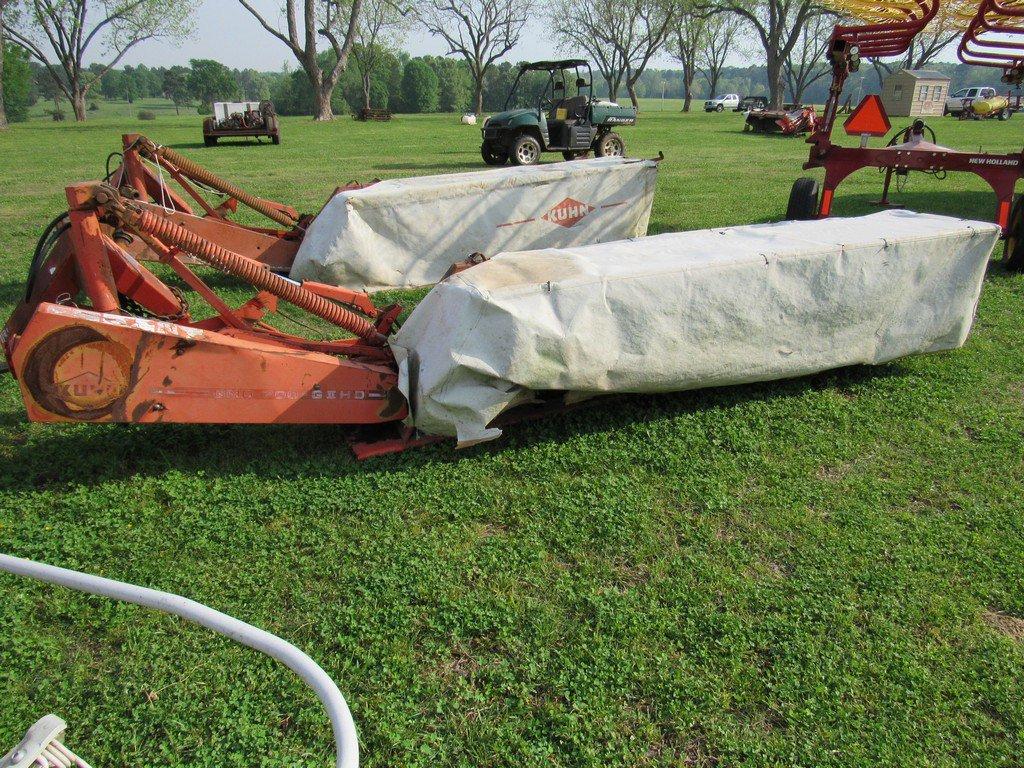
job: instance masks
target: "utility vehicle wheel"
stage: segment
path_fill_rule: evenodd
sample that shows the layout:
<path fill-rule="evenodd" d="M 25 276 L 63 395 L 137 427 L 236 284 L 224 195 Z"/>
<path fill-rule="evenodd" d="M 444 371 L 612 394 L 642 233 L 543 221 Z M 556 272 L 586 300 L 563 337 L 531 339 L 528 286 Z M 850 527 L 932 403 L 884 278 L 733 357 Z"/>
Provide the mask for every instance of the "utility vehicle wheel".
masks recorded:
<path fill-rule="evenodd" d="M 816 179 L 809 177 L 801 177 L 796 180 L 792 187 L 785 216 L 785 220 L 809 220 L 815 218 L 818 212 L 818 201 L 820 186 Z"/>
<path fill-rule="evenodd" d="M 209 147 L 217 145 L 218 137 L 214 136 L 204 136 L 204 142 L 205 146 Z"/>
<path fill-rule="evenodd" d="M 481 147 L 481 152 L 482 158 L 487 165 L 496 166 L 504 165 L 508 160 L 507 154 L 496 150 L 485 142 Z"/>
<path fill-rule="evenodd" d="M 724 105 L 720 103 L 715 107 L 716 112 L 723 112 L 724 110 Z"/>
<path fill-rule="evenodd" d="M 589 151 L 583 150 L 582 151 L 576 150 L 568 150 L 562 152 L 562 156 L 566 161 L 570 161 L 578 159 L 584 159 L 589 155 Z"/>
<path fill-rule="evenodd" d="M 510 155 L 512 163 L 518 166 L 528 166 L 537 163 L 540 157 L 541 149 L 539 142 L 532 135 L 524 134 L 516 138 L 512 145 Z"/>
<path fill-rule="evenodd" d="M 609 132 L 603 136 L 599 137 L 594 148 L 596 157 L 624 156 L 625 152 L 623 140 L 619 135 L 613 132 Z"/>
<path fill-rule="evenodd" d="M 998 116 L 998 120 L 1003 121 L 1007 120 L 1009 116 L 1008 112 L 1004 109 L 999 112 Z"/>
<path fill-rule="evenodd" d="M 1024 195 L 1018 195 L 1013 206 L 1008 227 L 1008 232 L 1004 244 L 1004 256 L 1003 263 L 1006 269 L 1015 272 L 1024 272 Z"/>

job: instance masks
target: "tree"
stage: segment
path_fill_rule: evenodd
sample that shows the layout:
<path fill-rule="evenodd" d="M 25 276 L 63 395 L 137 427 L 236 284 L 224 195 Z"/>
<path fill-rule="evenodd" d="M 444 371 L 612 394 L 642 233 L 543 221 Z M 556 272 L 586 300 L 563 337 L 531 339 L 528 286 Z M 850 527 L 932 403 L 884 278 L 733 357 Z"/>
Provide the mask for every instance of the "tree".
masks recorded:
<path fill-rule="evenodd" d="M 188 32 L 191 7 L 188 2 L 167 2 L 163 0 L 21 0 L 24 6 L 20 21 L 9 30 L 11 40 L 22 47 L 46 68 L 54 82 L 71 102 L 78 122 L 86 119 L 86 98 L 91 89 L 134 47 L 143 41 L 156 38 L 177 38 Z M 85 59 L 98 55 L 101 50 L 106 60 L 98 74 L 84 64 Z"/>
<path fill-rule="evenodd" d="M 271 34 L 290 49 L 305 73 L 314 92 L 316 121 L 326 121 L 334 119 L 331 98 L 340 77 L 347 67 L 348 59 L 355 41 L 363 0 L 286 0 L 284 10 L 286 18 L 286 30 L 282 32 L 267 22 L 263 15 L 253 7 L 249 0 L 237 0 Z M 317 46 L 320 37 L 326 38 L 335 56 L 330 66 L 325 66 L 324 61 L 318 54 Z M 302 21 L 299 22 L 299 5 L 301 1 Z"/>
<path fill-rule="evenodd" d="M 603 31 L 617 24 L 620 16 L 620 8 L 614 0 L 585 0 L 581 3 L 574 0 L 552 0 L 548 7 L 547 19 L 549 28 L 559 43 L 559 48 L 565 52 L 584 51 L 597 67 L 606 83 L 608 98 L 613 101 L 617 100 L 619 91 L 626 76 L 627 67 L 621 50 L 610 41 Z"/>
<path fill-rule="evenodd" d="M 267 74 L 250 68 L 234 72 L 235 78 L 244 98 L 250 101 L 262 101 L 270 98 L 270 79 Z"/>
<path fill-rule="evenodd" d="M 690 112 L 692 97 L 692 88 L 698 67 L 698 57 L 704 46 L 704 39 L 707 33 L 708 19 L 701 15 L 691 11 L 680 13 L 677 17 L 673 32 L 674 37 L 673 56 L 682 66 L 682 77 L 684 104 L 683 111 Z"/>
<path fill-rule="evenodd" d="M 356 29 L 356 41 L 351 54 L 359 71 L 362 85 L 364 108 L 371 108 L 371 82 L 391 50 L 401 45 L 408 23 L 406 16 L 395 6 L 393 0 L 363 0 L 363 7 Z"/>
<path fill-rule="evenodd" d="M 21 122 L 27 120 L 29 107 L 32 102 L 31 92 L 32 88 L 31 75 L 27 54 L 17 46 L 5 46 L 0 53 L 1 68 L 0 73 L 0 128 L 5 128 L 8 122 Z"/>
<path fill-rule="evenodd" d="M 949 0 L 940 4 L 938 11 L 923 31 L 916 35 L 903 58 L 887 62 L 874 58 L 871 62 L 881 85 L 884 75 L 891 74 L 895 67 L 906 69 L 920 69 L 933 62 L 945 48 L 964 33 L 964 19 L 973 15 L 977 7 L 966 0 Z"/>
<path fill-rule="evenodd" d="M 494 62 L 517 45 L 531 11 L 530 3 L 525 0 L 425 0 L 418 12 L 419 19 L 431 34 L 444 40 L 449 48 L 449 55 L 461 55 L 468 66 L 474 87 L 473 108 L 477 114 L 482 113 L 484 78 Z"/>
<path fill-rule="evenodd" d="M 677 8 L 667 0 L 556 0 L 549 12 L 552 29 L 564 49 L 575 45 L 590 53 L 598 62 L 608 84 L 610 98 L 615 100 L 619 88 L 624 80 L 634 107 L 639 108 L 636 85 L 650 60 L 664 45 L 673 28 Z"/>
<path fill-rule="evenodd" d="M 190 64 L 191 70 L 188 76 L 188 91 L 192 97 L 200 102 L 201 109 L 212 102 L 234 99 L 238 94 L 238 85 L 230 69 L 223 64 L 214 60 L 206 59 L 191 59 Z"/>
<path fill-rule="evenodd" d="M 7 20 L 9 16 L 13 19 L 14 6 L 11 0 L 0 0 L 0 130 L 8 128 L 5 92 L 5 75 L 7 50 L 6 37 Z"/>
<path fill-rule="evenodd" d="M 785 79 L 784 75 L 785 63 L 791 52 L 798 42 L 803 28 L 824 10 L 815 0 L 720 0 L 709 7 L 713 10 L 737 15 L 752 27 L 764 51 L 770 106 L 776 109 L 781 108 L 784 98 Z"/>
<path fill-rule="evenodd" d="M 405 65 L 402 83 L 402 94 L 404 107 L 408 112 L 419 113 L 436 112 L 438 107 L 438 80 L 432 68 L 423 59 L 412 59 Z"/>
<path fill-rule="evenodd" d="M 440 57 L 436 57 L 431 60 L 439 85 L 439 110 L 443 112 L 460 112 L 468 108 L 469 94 L 469 77 L 463 62 L 453 60 Z"/>
<path fill-rule="evenodd" d="M 717 96 L 718 84 L 726 63 L 727 58 L 740 31 L 740 20 L 733 15 L 723 14 L 716 14 L 707 18 L 704 35 L 701 39 L 700 51 L 698 56 L 700 67 L 708 84 L 709 97 Z"/>
<path fill-rule="evenodd" d="M 190 104 L 191 94 L 189 83 L 190 69 L 182 66 L 172 66 L 164 73 L 163 82 L 163 96 L 169 99 L 175 104 L 176 114 L 180 114 L 180 106 Z"/>
<path fill-rule="evenodd" d="M 664 45 L 671 32 L 676 10 L 674 6 L 665 0 L 630 0 L 627 6 L 622 12 L 624 24 L 619 25 L 628 32 L 619 38 L 617 45 L 621 45 L 627 68 L 627 88 L 634 108 L 639 110 L 636 86 L 650 60 Z"/>
<path fill-rule="evenodd" d="M 819 14 L 802 29 L 796 44 L 785 61 L 785 71 L 790 97 L 794 104 L 801 104 L 806 90 L 813 83 L 830 74 L 831 70 L 824 62 L 831 36 L 833 18 L 832 14 Z"/>

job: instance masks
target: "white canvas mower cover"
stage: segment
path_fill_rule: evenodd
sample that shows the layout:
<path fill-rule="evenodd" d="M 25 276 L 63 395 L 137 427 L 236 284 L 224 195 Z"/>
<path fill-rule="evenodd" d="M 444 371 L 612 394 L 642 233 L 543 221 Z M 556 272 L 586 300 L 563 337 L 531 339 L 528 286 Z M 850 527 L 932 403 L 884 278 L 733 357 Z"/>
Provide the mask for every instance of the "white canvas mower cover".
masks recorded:
<path fill-rule="evenodd" d="M 440 282 L 419 304 L 391 344 L 400 365 L 400 389 L 409 399 L 414 426 L 427 433 L 455 436 L 462 445 L 498 437 L 500 430 L 487 425 L 506 409 L 535 399 L 535 393 L 556 390 L 578 397 L 597 393 L 674 391 L 800 376 L 851 364 L 879 364 L 905 355 L 949 349 L 962 345 L 970 330 L 988 259 L 1000 232 L 995 224 L 893 210 L 856 218 L 789 222 L 677 233 L 583 247 L 505 253 Z"/>
<path fill-rule="evenodd" d="M 549 164 L 389 180 L 336 194 L 311 223 L 296 256 L 289 276 L 363 290 L 430 285 L 441 279 L 451 264 L 479 251 L 491 256 L 499 252 L 605 242 L 646 235 L 655 188 L 657 161 L 607 157 Z"/>

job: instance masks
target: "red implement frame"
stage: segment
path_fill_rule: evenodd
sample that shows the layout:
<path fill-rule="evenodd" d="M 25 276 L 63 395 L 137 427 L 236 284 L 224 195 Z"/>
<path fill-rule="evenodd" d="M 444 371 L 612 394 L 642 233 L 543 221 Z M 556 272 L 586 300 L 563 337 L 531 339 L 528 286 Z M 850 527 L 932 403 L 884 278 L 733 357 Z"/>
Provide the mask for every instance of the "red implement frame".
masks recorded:
<path fill-rule="evenodd" d="M 297 245 L 309 220 L 285 205 L 255 197 L 175 153 L 138 136 L 126 136 L 122 165 L 104 181 L 67 186 L 68 211 L 51 224 L 36 247 L 25 297 L 0 333 L 0 341 L 31 421 L 167 423 L 311 423 L 353 426 L 350 442 L 358 459 L 432 443 L 442 438 L 418 434 L 402 423 L 410 409 L 398 386 L 398 369 L 387 340 L 402 307 L 377 308 L 365 293 L 308 281 L 300 283 L 275 274 Z M 281 332 L 264 319 L 284 301 L 337 328 L 339 339 L 313 339 Z M 253 285 L 257 293 L 239 307 L 229 306 L 192 266 L 208 265 Z M 139 257 L 159 262 L 212 309 L 212 316 L 195 319 L 182 292 L 159 278 Z M 267 229 L 244 226 L 226 219 L 240 201 L 288 228 Z M 565 408 L 559 401 L 529 407 L 505 417 L 503 423 L 545 415 Z M 214 207 L 199 192 L 205 186 L 228 197 Z M 452 266 L 455 271 L 470 268 L 481 259 L 472 258 Z M 177 182 L 183 193 L 175 193 L 165 182 L 164 173 Z M 197 217 L 186 197 L 191 197 L 206 213 Z"/>
<path fill-rule="evenodd" d="M 820 127 L 807 141 L 812 145 L 805 169 L 824 167 L 825 175 L 818 212 L 819 218 L 830 216 L 837 186 L 853 172 L 866 167 L 886 169 L 881 205 L 888 204 L 888 193 L 892 175 L 916 171 L 932 172 L 959 171 L 974 173 L 991 185 L 997 199 L 996 221 L 1007 235 L 1015 186 L 1022 173 L 1023 153 L 997 154 L 956 151 L 925 141 L 923 124 L 919 121 L 904 133 L 902 143 L 882 148 L 867 148 L 865 136 L 860 147 L 841 147 L 832 142 L 832 133 L 844 84 L 849 74 L 857 70 L 860 59 L 900 55 L 908 49 L 914 38 L 937 13 L 940 0 L 917 0 L 888 10 L 894 15 L 894 20 L 853 26 L 837 25 L 832 35 L 829 54 L 833 75 L 830 90 Z M 1004 68 L 1004 81 L 1019 83 L 1021 63 L 1024 59 L 1024 44 L 992 40 L 989 32 L 1024 34 L 1024 28 L 1013 29 L 1007 18 L 1024 16 L 1024 7 L 999 5 L 993 0 L 983 0 L 977 14 L 968 27 L 960 47 L 961 58 L 967 63 Z M 865 4 L 865 10 L 877 12 L 878 6 Z"/>

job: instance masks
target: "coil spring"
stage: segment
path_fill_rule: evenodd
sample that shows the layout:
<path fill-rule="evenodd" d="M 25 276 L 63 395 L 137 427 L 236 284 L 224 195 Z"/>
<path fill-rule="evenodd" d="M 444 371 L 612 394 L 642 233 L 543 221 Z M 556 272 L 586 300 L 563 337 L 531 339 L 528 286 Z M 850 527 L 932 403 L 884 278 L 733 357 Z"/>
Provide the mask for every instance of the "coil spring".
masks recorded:
<path fill-rule="evenodd" d="M 260 290 L 267 291 L 292 304 L 312 314 L 347 330 L 368 342 L 381 344 L 384 338 L 369 321 L 275 274 L 259 263 L 223 248 L 171 221 L 160 217 L 149 211 L 142 211 L 133 216 L 132 225 L 141 231 L 152 235 L 169 244 L 249 283 Z"/>
<path fill-rule="evenodd" d="M 260 198 L 253 195 L 214 174 L 192 161 L 167 147 L 160 146 L 155 149 L 154 154 L 173 163 L 186 175 L 234 198 L 284 227 L 292 227 L 297 222 L 289 216 Z"/>

